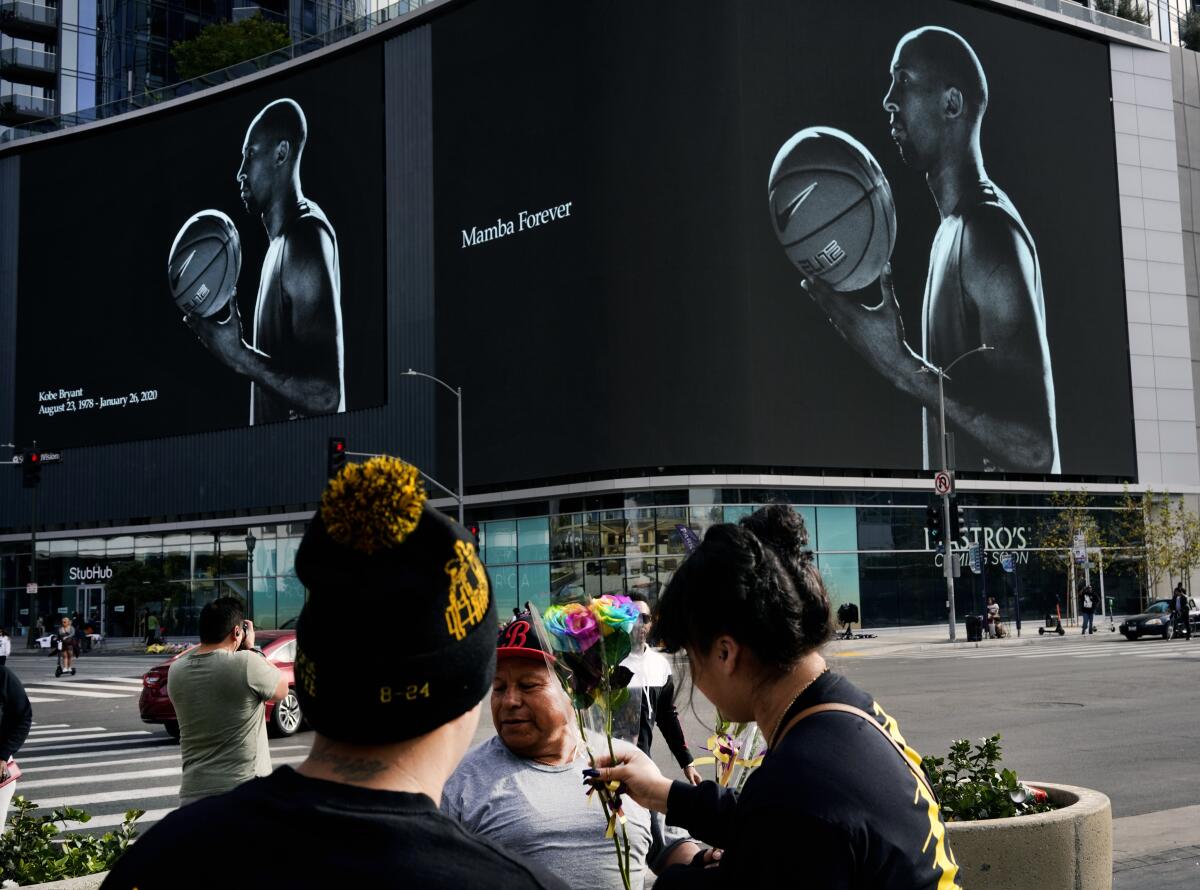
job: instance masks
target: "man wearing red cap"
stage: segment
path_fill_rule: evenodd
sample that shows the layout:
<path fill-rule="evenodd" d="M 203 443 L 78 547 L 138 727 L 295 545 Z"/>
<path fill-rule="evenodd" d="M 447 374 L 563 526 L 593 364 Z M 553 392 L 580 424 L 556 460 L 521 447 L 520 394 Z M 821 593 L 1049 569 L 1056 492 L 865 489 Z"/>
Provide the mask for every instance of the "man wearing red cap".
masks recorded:
<path fill-rule="evenodd" d="M 500 630 L 490 708 L 497 735 L 469 752 L 445 786 L 442 799 L 442 812 L 462 822 L 465 827 L 554 873 L 574 888 L 605 890 L 623 888 L 611 840 L 606 838 L 599 808 L 588 803 L 580 771 L 590 766 L 567 696 L 553 670 L 554 656 L 544 650 L 529 612 L 521 613 Z M 650 814 L 630 801 L 625 806 L 631 855 L 631 885 L 641 888 L 651 851 Z M 681 837 L 653 863 L 657 867 L 691 861 L 701 848 Z"/>

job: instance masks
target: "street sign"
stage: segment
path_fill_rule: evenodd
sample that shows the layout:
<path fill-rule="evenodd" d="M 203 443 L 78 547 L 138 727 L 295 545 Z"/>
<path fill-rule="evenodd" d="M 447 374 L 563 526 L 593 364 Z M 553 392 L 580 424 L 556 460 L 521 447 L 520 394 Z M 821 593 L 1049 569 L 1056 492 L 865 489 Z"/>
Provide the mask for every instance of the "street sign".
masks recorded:
<path fill-rule="evenodd" d="M 954 487 L 953 477 L 951 473 L 947 471 L 938 471 L 934 477 L 934 489 L 936 494 L 940 496 L 953 493 Z"/>
<path fill-rule="evenodd" d="M 976 574 L 980 574 L 982 567 L 982 554 L 980 545 L 977 543 L 971 543 L 968 548 L 969 556 L 969 562 L 971 570 Z"/>
<path fill-rule="evenodd" d="M 1001 565 L 1004 572 L 1009 573 L 1013 573 L 1015 568 L 1015 556 L 1010 552 L 1003 552 L 1001 555 Z"/>
<path fill-rule="evenodd" d="M 62 462 L 63 458 L 63 452 L 40 451 L 41 456 L 40 461 L 42 464 Z M 23 455 L 19 453 L 14 453 L 11 459 L 11 463 L 15 465 L 19 465 L 23 463 Z"/>
<path fill-rule="evenodd" d="M 126 610 L 124 605 L 117 605 L 112 608 L 115 613 L 122 613 Z"/>
<path fill-rule="evenodd" d="M 57 613 L 65 615 L 68 613 L 68 609 L 65 605 L 57 608 Z"/>
<path fill-rule="evenodd" d="M 26 592 L 29 594 L 38 594 L 38 584 L 30 582 L 26 586 Z"/>
<path fill-rule="evenodd" d="M 1073 556 L 1076 563 L 1081 563 L 1085 562 L 1087 558 L 1086 545 L 1086 539 L 1083 532 L 1077 532 L 1074 536 L 1072 550 Z"/>

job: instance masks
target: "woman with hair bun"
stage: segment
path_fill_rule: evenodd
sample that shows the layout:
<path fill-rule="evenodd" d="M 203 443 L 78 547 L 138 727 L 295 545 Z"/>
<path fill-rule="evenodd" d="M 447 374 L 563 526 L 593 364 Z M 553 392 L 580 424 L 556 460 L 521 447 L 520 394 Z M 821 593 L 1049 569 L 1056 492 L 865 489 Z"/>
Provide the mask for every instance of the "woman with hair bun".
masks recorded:
<path fill-rule="evenodd" d="M 829 669 L 820 651 L 832 632 L 829 600 L 811 553 L 802 519 L 787 505 L 771 505 L 734 524 L 711 526 L 703 541 L 678 570 L 657 605 L 656 636 L 669 651 L 686 650 L 695 686 L 732 722 L 756 721 L 768 744 L 768 754 L 739 794 L 708 780 L 697 786 L 667 780 L 647 756 L 633 750 L 600 771 L 600 779 L 622 781 L 639 804 L 666 814 L 667 821 L 720 850 L 689 866 L 677 866 L 661 875 L 656 886 L 772 886 L 785 874 L 816 890 L 866 890 L 870 888 L 961 890 L 938 804 L 920 765 L 920 755 L 906 744 L 895 721 L 866 693 Z"/>

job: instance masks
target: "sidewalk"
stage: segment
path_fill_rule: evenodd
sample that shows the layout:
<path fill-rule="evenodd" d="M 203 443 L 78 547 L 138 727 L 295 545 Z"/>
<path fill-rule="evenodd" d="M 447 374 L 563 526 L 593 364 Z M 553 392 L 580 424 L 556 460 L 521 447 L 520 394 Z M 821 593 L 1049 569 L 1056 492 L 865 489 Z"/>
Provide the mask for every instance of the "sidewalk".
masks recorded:
<path fill-rule="evenodd" d="M 956 624 L 956 641 L 950 642 L 948 624 L 930 625 L 913 627 L 872 629 L 864 627 L 858 632 L 877 635 L 873 639 L 832 640 L 825 649 L 826 654 L 843 657 L 893 655 L 929 650 L 947 651 L 956 649 L 999 648 L 1040 644 L 1047 645 L 1061 637 L 1056 633 L 1039 634 L 1037 629 L 1045 627 L 1042 620 L 1024 622 L 1019 638 L 1013 621 L 1008 624 L 1010 636 L 1000 639 L 984 639 L 980 642 L 967 642 L 966 625 Z M 1080 633 L 1079 629 L 1064 625 L 1067 635 Z M 1097 634 L 1107 633 L 1107 624 L 1103 629 L 1097 624 Z"/>
<path fill-rule="evenodd" d="M 1135 816 L 1113 819 L 1113 856 L 1114 890 L 1173 890 L 1200 886 L 1200 806 L 1190 806 Z"/>
<path fill-rule="evenodd" d="M 91 650 L 83 654 L 87 657 L 96 656 L 146 656 L 146 646 L 144 637 L 108 637 L 98 646 L 93 646 Z M 48 657 L 49 649 L 26 648 L 24 637 L 13 638 L 11 656 L 35 656 Z M 199 642 L 198 636 L 168 636 L 166 643 L 192 645 Z M 161 659 L 163 654 L 148 656 Z"/>

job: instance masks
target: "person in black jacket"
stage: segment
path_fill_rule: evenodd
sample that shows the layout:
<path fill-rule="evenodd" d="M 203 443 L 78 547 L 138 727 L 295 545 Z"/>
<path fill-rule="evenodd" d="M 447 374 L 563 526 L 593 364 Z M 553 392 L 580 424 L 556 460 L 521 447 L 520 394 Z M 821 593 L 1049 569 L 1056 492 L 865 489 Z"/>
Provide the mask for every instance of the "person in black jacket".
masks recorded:
<path fill-rule="evenodd" d="M 0 835 L 6 827 L 8 808 L 16 789 L 17 781 L 11 778 L 10 769 L 14 756 L 25 742 L 32 724 L 32 708 L 22 683 L 7 667 L 0 667 Z"/>
<path fill-rule="evenodd" d="M 708 780 L 697 786 L 664 778 L 649 757 L 633 750 L 599 772 L 603 781 L 623 781 L 636 802 L 665 814 L 667 822 L 724 851 L 714 868 L 711 857 L 692 866 L 675 866 L 660 875 L 656 888 L 704 886 L 736 887 L 775 886 L 780 874 L 791 874 L 805 886 L 830 890 L 902 887 L 911 890 L 961 890 L 939 807 L 920 765 L 920 757 L 904 740 L 896 723 L 869 695 L 828 669 L 819 651 L 832 631 L 829 600 L 809 549 L 802 519 L 787 505 L 771 505 L 734 524 L 711 526 L 699 548 L 681 565 L 657 606 L 657 636 L 669 650 L 686 649 L 694 682 L 729 721 L 756 721 L 768 741 L 769 753 L 739 794 Z"/>

